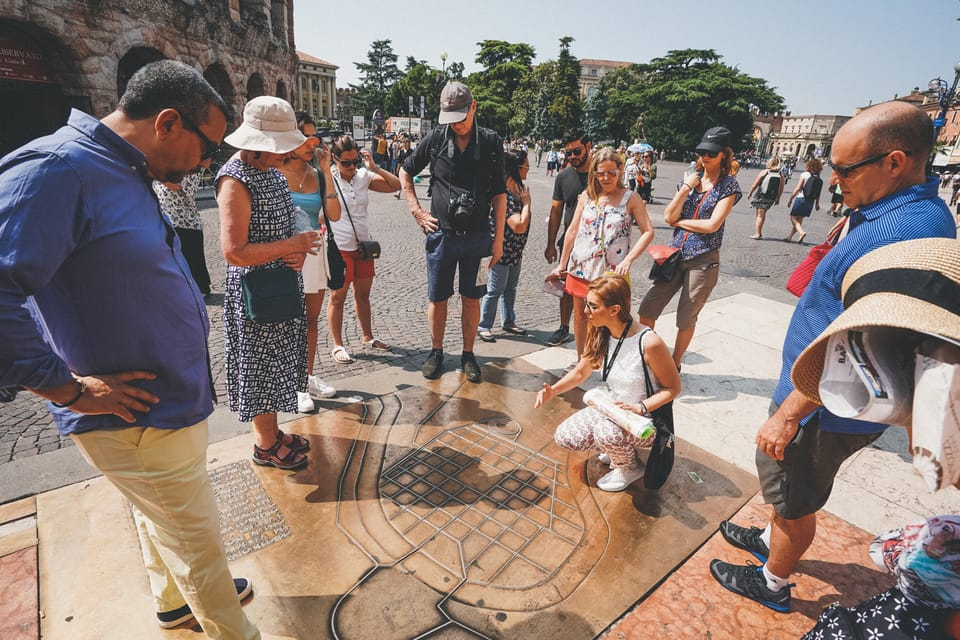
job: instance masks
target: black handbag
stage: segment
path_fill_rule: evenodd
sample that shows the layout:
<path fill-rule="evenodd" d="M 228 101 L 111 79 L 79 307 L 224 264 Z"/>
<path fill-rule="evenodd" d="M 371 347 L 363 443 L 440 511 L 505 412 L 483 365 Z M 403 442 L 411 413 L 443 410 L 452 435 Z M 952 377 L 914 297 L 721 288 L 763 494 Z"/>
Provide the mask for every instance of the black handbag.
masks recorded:
<path fill-rule="evenodd" d="M 326 229 L 326 236 L 325 240 L 327 256 L 328 278 L 327 287 L 331 290 L 339 290 L 345 286 L 346 276 L 346 264 L 335 241 L 331 225 L 329 220 L 326 215 L 325 210 L 321 208 L 324 218 Z"/>
<path fill-rule="evenodd" d="M 682 252 L 678 249 L 661 245 L 652 245 L 646 250 L 654 259 L 649 275 L 650 280 L 661 282 L 670 282 L 675 278 L 679 270 L 680 266 Z M 665 257 L 659 257 L 667 253 L 669 250 L 673 250 Z"/>
<path fill-rule="evenodd" d="M 644 478 L 644 484 L 647 489 L 659 489 L 666 481 L 674 465 L 675 458 L 674 433 L 673 400 L 649 412 L 656 429 L 656 437 L 645 465 Z M 641 334 L 639 342 L 641 361 L 644 369 L 647 398 L 652 396 L 654 392 L 642 348 L 643 336 L 652 329 L 647 329 Z"/>
<path fill-rule="evenodd" d="M 373 240 L 363 241 L 360 240 L 341 189 L 339 182 L 334 178 L 335 185 L 340 195 L 340 200 L 346 213 L 356 238 L 358 247 L 357 249 L 360 259 L 364 260 L 375 259 L 379 258 L 381 254 L 381 248 L 378 242 Z"/>
<path fill-rule="evenodd" d="M 240 277 L 241 291 L 245 315 L 248 320 L 262 324 L 289 321 L 303 314 L 301 290 L 297 273 L 287 266 L 243 272 Z"/>

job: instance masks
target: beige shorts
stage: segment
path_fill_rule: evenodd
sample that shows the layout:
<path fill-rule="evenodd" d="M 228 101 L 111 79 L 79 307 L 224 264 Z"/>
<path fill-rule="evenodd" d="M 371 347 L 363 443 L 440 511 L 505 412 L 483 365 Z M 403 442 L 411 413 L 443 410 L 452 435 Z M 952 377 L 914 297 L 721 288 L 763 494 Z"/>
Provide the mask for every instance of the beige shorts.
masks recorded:
<path fill-rule="evenodd" d="M 319 251 L 317 255 L 307 254 L 302 271 L 304 294 L 313 294 L 318 293 L 327 289 L 328 273 L 326 255 L 326 249 L 324 244 L 324 248 Z"/>
<path fill-rule="evenodd" d="M 676 327 L 681 330 L 695 328 L 698 316 L 718 281 L 719 275 L 719 250 L 713 250 L 681 263 L 677 276 L 669 282 L 655 282 L 645 295 L 638 308 L 638 316 L 656 320 L 676 293 L 681 292 L 677 312 Z"/>

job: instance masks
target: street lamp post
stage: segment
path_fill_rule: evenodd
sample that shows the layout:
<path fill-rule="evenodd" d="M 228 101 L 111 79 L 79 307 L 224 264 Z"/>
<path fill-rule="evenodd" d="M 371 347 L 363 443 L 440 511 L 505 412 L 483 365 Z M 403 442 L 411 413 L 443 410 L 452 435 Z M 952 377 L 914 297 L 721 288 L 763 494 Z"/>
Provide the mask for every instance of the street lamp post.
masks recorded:
<path fill-rule="evenodd" d="M 928 89 L 932 92 L 936 92 L 939 102 L 940 110 L 937 116 L 934 120 L 934 139 L 933 137 L 934 150 L 941 128 L 945 125 L 947 112 L 954 101 L 958 84 L 960 81 L 960 62 L 954 65 L 955 72 L 955 76 L 953 84 L 948 90 L 946 81 L 939 77 L 932 80 L 928 83 Z M 932 149 L 927 166 L 927 174 L 932 176 L 935 151 Z"/>
<path fill-rule="evenodd" d="M 442 51 L 440 55 L 442 63 L 442 75 L 444 80 L 446 80 L 445 66 L 448 56 L 447 52 L 446 51 Z"/>

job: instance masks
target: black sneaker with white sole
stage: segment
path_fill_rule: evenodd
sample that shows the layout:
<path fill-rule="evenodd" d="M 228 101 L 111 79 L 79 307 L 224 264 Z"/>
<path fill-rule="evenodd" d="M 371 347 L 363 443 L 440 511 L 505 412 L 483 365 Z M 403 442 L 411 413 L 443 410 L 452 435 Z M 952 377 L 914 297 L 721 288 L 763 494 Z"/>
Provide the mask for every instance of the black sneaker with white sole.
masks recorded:
<path fill-rule="evenodd" d="M 762 563 L 766 563 L 770 553 L 767 544 L 762 540 L 761 535 L 764 530 L 757 527 L 742 527 L 729 521 L 721 521 L 719 529 L 722 537 L 730 544 L 738 548 L 743 549 L 749 552 Z"/>
<path fill-rule="evenodd" d="M 573 336 L 571 336 L 568 329 L 560 326 L 546 341 L 546 344 L 550 346 L 559 346 L 573 340 Z"/>
<path fill-rule="evenodd" d="M 168 629 L 182 625 L 194 619 L 194 615 L 189 606 L 185 604 L 183 606 L 171 611 L 157 613 L 158 623 L 161 628 Z M 242 601 L 248 597 L 252 592 L 252 583 L 249 579 L 243 578 L 234 578 L 233 580 L 238 597 Z"/>
<path fill-rule="evenodd" d="M 775 591 L 770 589 L 767 585 L 762 566 L 748 565 L 735 565 L 718 560 L 713 560 L 710 565 L 710 573 L 723 587 L 732 592 L 759 603 L 775 611 L 783 613 L 789 612 L 791 600 L 790 590 L 793 584 L 789 584 L 780 590 Z"/>

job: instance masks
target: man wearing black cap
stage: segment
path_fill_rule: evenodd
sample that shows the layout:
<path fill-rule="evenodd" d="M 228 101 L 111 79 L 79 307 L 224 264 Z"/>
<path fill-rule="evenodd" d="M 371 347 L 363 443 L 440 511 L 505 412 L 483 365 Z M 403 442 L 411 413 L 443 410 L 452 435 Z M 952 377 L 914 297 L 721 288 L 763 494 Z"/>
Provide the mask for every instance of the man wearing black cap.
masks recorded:
<path fill-rule="evenodd" d="M 405 160 L 400 171 L 402 190 L 412 214 L 426 235 L 426 253 L 429 303 L 428 312 L 433 347 L 421 370 L 426 379 L 435 379 L 441 375 L 448 299 L 453 295 L 454 272 L 459 271 L 459 291 L 461 295 L 463 352 L 461 358 L 462 371 L 471 382 L 481 382 L 481 372 L 473 352 L 480 316 L 480 299 L 486 294 L 486 283 L 480 263 L 489 255 L 488 269 L 502 256 L 506 203 L 503 144 L 496 132 L 478 126 L 475 121 L 477 104 L 467 86 L 459 82 L 450 82 L 444 87 L 440 99 L 439 125 L 419 143 L 414 153 Z M 412 181 L 429 163 L 432 189 L 430 211 L 421 207 Z"/>

